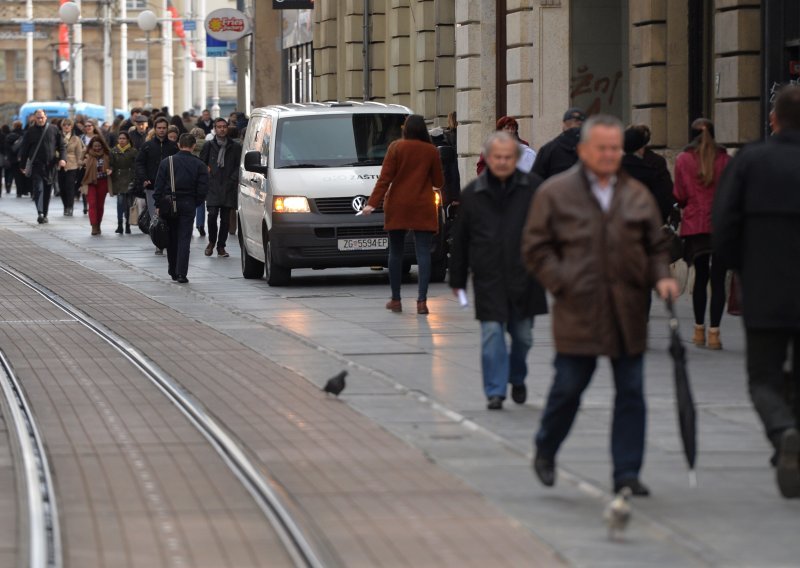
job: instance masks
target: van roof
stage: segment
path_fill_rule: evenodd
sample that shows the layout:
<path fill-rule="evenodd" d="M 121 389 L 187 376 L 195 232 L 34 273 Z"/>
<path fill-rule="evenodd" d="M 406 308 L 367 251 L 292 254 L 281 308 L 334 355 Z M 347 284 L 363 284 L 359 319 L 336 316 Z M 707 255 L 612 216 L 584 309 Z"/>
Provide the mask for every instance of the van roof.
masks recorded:
<path fill-rule="evenodd" d="M 324 114 L 333 112 L 362 113 L 373 113 L 377 112 L 391 114 L 413 114 L 410 108 L 397 104 L 387 104 L 374 101 L 327 101 L 325 102 L 290 103 L 279 105 L 272 105 L 254 109 L 252 114 L 256 114 L 260 111 L 272 111 L 281 114 L 292 114 L 303 115 Z"/>

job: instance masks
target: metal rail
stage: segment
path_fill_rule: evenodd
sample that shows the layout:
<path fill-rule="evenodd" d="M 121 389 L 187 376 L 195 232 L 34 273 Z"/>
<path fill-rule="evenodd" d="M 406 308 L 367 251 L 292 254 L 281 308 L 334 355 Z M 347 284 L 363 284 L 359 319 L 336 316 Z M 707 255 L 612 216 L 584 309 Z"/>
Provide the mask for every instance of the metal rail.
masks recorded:
<path fill-rule="evenodd" d="M 15 431 L 22 462 L 22 470 L 27 496 L 29 563 L 30 568 L 60 568 L 62 564 L 61 543 L 54 487 L 47 458 L 39 431 L 25 395 L 10 363 L 4 353 L 0 352 L 0 364 L 4 372 L 0 377 L 0 383 L 9 414 L 9 426 Z"/>
<path fill-rule="evenodd" d="M 12 268 L 0 264 L 0 270 L 34 291 L 84 326 L 121 354 L 144 374 L 194 425 L 209 442 L 253 497 L 275 530 L 296 566 L 304 568 L 323 568 L 342 564 L 337 557 L 323 545 L 312 546 L 310 539 L 294 520 L 278 493 L 283 490 L 276 481 L 268 478 L 250 459 L 242 448 L 217 420 L 213 418 L 200 402 L 147 357 L 127 341 L 76 308 L 52 291 Z"/>

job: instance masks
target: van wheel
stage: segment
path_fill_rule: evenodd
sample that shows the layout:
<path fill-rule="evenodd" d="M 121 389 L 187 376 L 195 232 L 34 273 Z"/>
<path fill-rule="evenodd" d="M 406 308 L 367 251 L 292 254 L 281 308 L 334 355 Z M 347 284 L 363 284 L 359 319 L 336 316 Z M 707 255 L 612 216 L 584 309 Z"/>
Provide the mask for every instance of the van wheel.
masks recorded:
<path fill-rule="evenodd" d="M 430 281 L 433 283 L 439 283 L 444 282 L 446 278 L 447 268 L 447 256 L 443 255 L 441 259 L 432 258 L 431 271 L 431 276 Z"/>
<path fill-rule="evenodd" d="M 290 284 L 291 278 L 291 269 L 275 263 L 273 259 L 273 255 L 270 242 L 267 239 L 264 246 L 265 250 L 265 260 L 266 276 L 268 284 L 275 287 L 286 286 Z"/>
<path fill-rule="evenodd" d="M 264 275 L 265 267 L 264 263 L 249 255 L 244 244 L 242 232 L 238 231 L 238 239 L 241 251 L 241 256 L 242 274 L 245 279 L 261 279 Z"/>

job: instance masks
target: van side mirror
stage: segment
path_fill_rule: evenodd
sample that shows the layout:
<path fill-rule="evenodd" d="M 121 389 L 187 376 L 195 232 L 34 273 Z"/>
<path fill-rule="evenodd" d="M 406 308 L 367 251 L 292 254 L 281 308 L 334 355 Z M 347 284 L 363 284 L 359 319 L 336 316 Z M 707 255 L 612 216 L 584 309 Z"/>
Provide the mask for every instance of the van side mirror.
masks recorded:
<path fill-rule="evenodd" d="M 256 173 L 265 174 L 268 172 L 268 166 L 263 165 L 261 160 L 262 156 L 261 152 L 257 151 L 249 151 L 245 153 L 244 162 L 244 169 L 247 171 Z"/>

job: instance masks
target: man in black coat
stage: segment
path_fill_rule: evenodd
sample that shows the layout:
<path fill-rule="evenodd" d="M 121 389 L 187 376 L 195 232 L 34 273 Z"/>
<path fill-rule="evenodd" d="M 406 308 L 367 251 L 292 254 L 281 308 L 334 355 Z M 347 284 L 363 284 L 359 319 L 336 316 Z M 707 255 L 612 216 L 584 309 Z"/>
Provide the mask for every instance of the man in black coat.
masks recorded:
<path fill-rule="evenodd" d="M 155 215 L 155 205 L 153 197 L 155 178 L 162 160 L 178 152 L 177 144 L 171 141 L 167 137 L 168 122 L 166 118 L 161 117 L 155 120 L 155 136 L 149 141 L 142 145 L 137 156 L 135 169 L 136 187 L 144 190 L 149 214 L 152 219 Z M 155 254 L 159 255 L 163 254 L 163 250 L 156 249 Z"/>
<path fill-rule="evenodd" d="M 731 160 L 720 180 L 712 213 L 714 257 L 738 272 L 741 278 L 743 318 L 746 332 L 749 391 L 754 406 L 764 426 L 766 434 L 776 451 L 777 481 L 780 492 L 785 498 L 800 498 L 800 436 L 798 426 L 797 406 L 793 409 L 786 394 L 784 364 L 793 351 L 791 383 L 797 396 L 800 379 L 800 190 L 800 87 L 791 86 L 779 91 L 770 119 L 774 134 L 768 140 L 746 146 Z"/>
<path fill-rule="evenodd" d="M 200 117 L 197 122 L 196 126 L 200 128 L 204 131 L 206 135 L 210 134 L 214 128 L 214 122 L 211 117 L 210 111 L 208 109 L 204 109 L 202 112 Z"/>
<path fill-rule="evenodd" d="M 33 196 L 37 206 L 38 215 L 37 222 L 41 224 L 48 222 L 49 203 L 57 173 L 57 167 L 66 167 L 65 154 L 65 143 L 60 129 L 54 125 L 47 124 L 47 115 L 43 109 L 37 109 L 34 114 L 34 125 L 28 128 L 24 135 L 19 155 L 19 168 L 24 169 L 29 158 L 32 160 L 32 172 L 30 177 L 32 186 Z"/>
<path fill-rule="evenodd" d="M 229 229 L 231 213 L 237 206 L 239 169 L 242 147 L 240 143 L 228 137 L 228 122 L 223 118 L 217 118 L 214 122 L 215 137 L 204 144 L 200 154 L 200 159 L 208 168 L 210 180 L 207 201 L 208 223 L 208 234 L 209 242 L 205 250 L 205 255 L 210 257 L 216 247 L 218 257 L 228 257 L 225 247 Z M 219 216 L 219 227 L 216 225 Z"/>
<path fill-rule="evenodd" d="M 134 126 L 128 129 L 128 131 L 130 136 L 131 144 L 138 152 L 145 143 L 149 128 L 149 121 L 147 117 L 141 114 L 139 114 L 134 121 Z"/>
<path fill-rule="evenodd" d="M 521 249 L 521 236 L 533 195 L 541 180 L 537 175 L 524 173 L 515 169 L 521 150 L 515 138 L 501 130 L 489 137 L 483 149 L 488 168 L 461 193 L 461 204 L 454 228 L 450 265 L 450 285 L 456 295 L 467 288 L 468 273 L 472 273 L 477 318 L 481 323 L 483 384 L 489 410 L 501 410 L 510 382 L 512 399 L 519 404 L 525 403 L 527 395 L 525 380 L 527 373 L 526 357 L 532 345 L 532 331 L 534 316 L 546 313 L 547 307 L 544 289 L 530 276 L 523 263 Z M 509 352 L 505 338 L 506 331 L 511 335 L 511 347 Z"/>
<path fill-rule="evenodd" d="M 580 108 L 570 108 L 563 116 L 563 131 L 559 136 L 542 146 L 536 156 L 532 171 L 544 180 L 569 169 L 578 162 L 577 147 L 580 138 L 580 130 L 583 123 L 586 119 L 585 113 Z"/>
<path fill-rule="evenodd" d="M 188 282 L 187 278 L 192 230 L 197 206 L 204 201 L 208 187 L 208 170 L 192 153 L 197 140 L 190 134 L 186 133 L 179 136 L 179 150 L 177 154 L 162 161 L 157 172 L 153 197 L 157 207 L 157 213 L 165 219 L 169 227 L 169 243 L 167 248 L 168 272 L 174 281 L 183 284 Z M 174 202 L 171 195 L 172 187 L 170 173 L 171 160 L 174 177 Z"/>
<path fill-rule="evenodd" d="M 649 129 L 643 125 L 635 125 L 625 129 L 624 148 L 625 154 L 622 160 L 622 167 L 627 173 L 647 187 L 656 200 L 662 219 L 665 224 L 675 204 L 672 179 L 664 159 L 651 151 L 648 152 L 647 147 L 650 137 Z M 649 153 L 657 158 L 649 157 Z"/>

